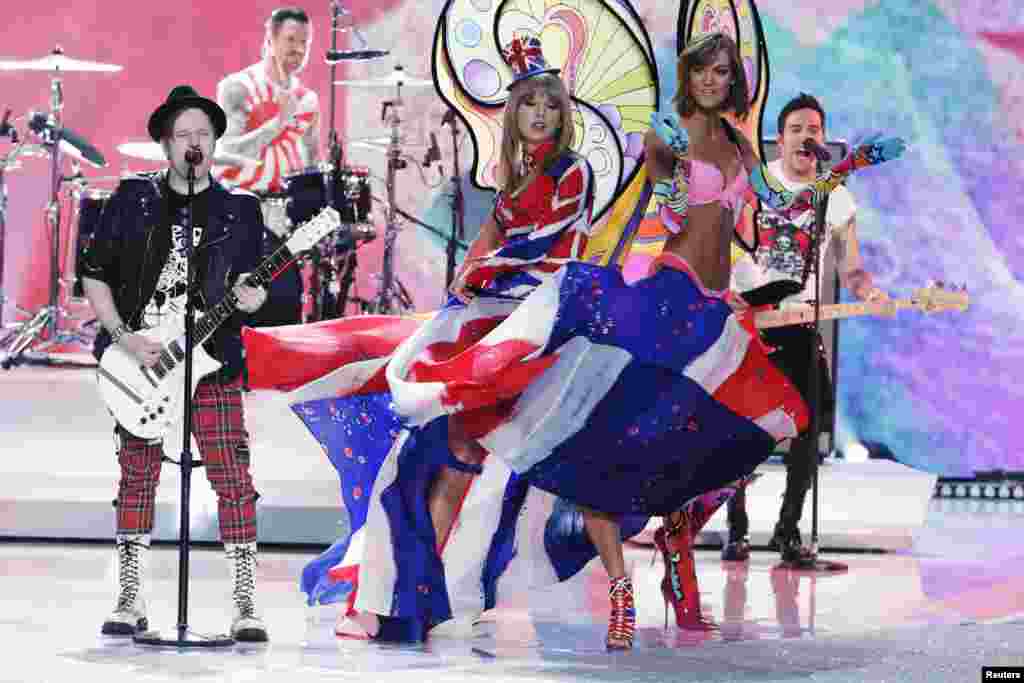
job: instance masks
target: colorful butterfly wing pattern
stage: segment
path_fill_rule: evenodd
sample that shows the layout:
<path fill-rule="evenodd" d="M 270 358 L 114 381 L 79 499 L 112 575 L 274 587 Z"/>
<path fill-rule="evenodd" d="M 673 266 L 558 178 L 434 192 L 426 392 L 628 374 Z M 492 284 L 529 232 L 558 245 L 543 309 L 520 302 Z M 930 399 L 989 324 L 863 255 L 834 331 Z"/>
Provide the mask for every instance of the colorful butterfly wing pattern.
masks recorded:
<path fill-rule="evenodd" d="M 460 114 L 470 131 L 476 153 L 472 181 L 481 188 L 495 188 L 502 127 L 502 111 L 513 76 L 501 49 L 515 37 L 538 40 L 548 65 L 559 69 L 575 107 L 576 151 L 588 159 L 595 172 L 595 221 L 610 213 L 618 198 L 631 186 L 642 164 L 643 136 L 649 126 L 649 116 L 658 106 L 657 72 L 650 40 L 635 10 L 624 0 L 449 0 L 442 10 L 435 42 L 433 70 L 440 97 Z"/>

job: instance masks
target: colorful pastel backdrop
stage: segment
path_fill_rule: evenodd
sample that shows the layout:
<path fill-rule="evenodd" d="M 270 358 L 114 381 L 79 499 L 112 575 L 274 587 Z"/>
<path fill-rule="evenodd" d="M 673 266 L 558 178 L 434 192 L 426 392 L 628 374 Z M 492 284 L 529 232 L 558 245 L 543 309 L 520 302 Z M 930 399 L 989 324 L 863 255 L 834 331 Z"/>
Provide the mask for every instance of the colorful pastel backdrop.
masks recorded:
<path fill-rule="evenodd" d="M 859 319 L 843 323 L 839 362 L 839 444 L 858 440 L 884 443 L 905 464 L 946 475 L 968 475 L 979 470 L 1024 471 L 1024 451 L 1017 443 L 1024 393 L 1016 374 L 1024 364 L 1024 242 L 1017 224 L 1024 208 L 1024 8 L 1014 0 L 907 0 L 887 3 L 864 0 L 760 0 L 758 7 L 766 38 L 771 72 L 763 133 L 774 135 L 777 110 L 800 90 L 818 94 L 829 112 L 828 137 L 855 140 L 875 130 L 905 136 L 912 145 L 904 161 L 868 171 L 849 182 L 860 206 L 860 234 L 867 265 L 891 294 L 904 296 L 931 280 L 968 284 L 972 305 L 967 313 L 926 316 L 910 312 L 895 319 Z M 181 1 L 173 5 L 57 0 L 20 9 L 5 21 L 0 57 L 26 59 L 44 56 L 58 43 L 72 57 L 124 65 L 120 74 L 65 74 L 65 123 L 99 147 L 111 161 L 107 169 L 84 169 L 93 187 L 110 189 L 117 174 L 155 166 L 119 155 L 118 143 L 145 139 L 145 120 L 173 85 L 187 81 L 211 96 L 220 77 L 258 60 L 264 19 L 278 3 L 260 0 L 239 5 Z M 14 303 L 31 310 L 45 301 L 50 240 L 42 215 L 48 193 L 46 160 L 29 159 L 7 174 L 9 209 L 5 249 L 5 323 L 15 317 Z M 384 75 L 399 62 L 414 76 L 431 77 L 431 46 L 442 0 L 353 0 L 347 3 L 372 46 L 392 51 L 386 60 L 338 67 L 337 78 L 362 79 Z M 440 303 L 444 277 L 443 241 L 424 229 L 407 223 L 398 241 L 398 273 L 422 311 Z M 421 175 L 411 168 L 401 173 L 398 196 L 401 208 L 446 231 L 451 223 L 447 195 L 453 147 L 447 133 L 438 136 L 444 160 Z M 650 35 L 657 58 L 663 105 L 674 95 L 677 4 L 638 0 L 632 3 Z M 379 112 L 388 91 L 338 88 L 335 122 L 343 139 L 385 135 Z M 48 108 L 50 76 L 43 72 L 0 72 L 0 105 L 21 114 Z M 445 104 L 428 88 L 407 92 L 405 133 L 412 156 L 421 158 L 429 132 L 439 130 Z M 302 79 L 319 92 L 328 131 L 329 71 L 322 58 L 330 42 L 329 2 L 304 3 L 314 22 L 313 53 Z M 373 293 L 382 240 L 361 247 L 359 289 L 363 295 Z M 369 167 L 375 176 L 375 194 L 382 195 L 383 157 L 352 145 L 348 162 Z M 488 206 L 488 196 L 465 181 L 470 238 Z M 466 144 L 459 155 L 465 172 L 473 154 Z"/>

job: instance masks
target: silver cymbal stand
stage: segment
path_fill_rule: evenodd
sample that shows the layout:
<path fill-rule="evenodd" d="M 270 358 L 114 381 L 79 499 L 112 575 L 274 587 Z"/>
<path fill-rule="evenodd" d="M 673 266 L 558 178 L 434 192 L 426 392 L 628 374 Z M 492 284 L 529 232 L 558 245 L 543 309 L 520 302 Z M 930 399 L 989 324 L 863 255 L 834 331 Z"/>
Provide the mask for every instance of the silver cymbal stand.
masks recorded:
<path fill-rule="evenodd" d="M 63 343 L 88 343 L 85 338 L 73 332 L 59 331 L 58 322 L 62 316 L 69 317 L 69 313 L 60 306 L 60 231 L 61 221 L 60 188 L 65 179 L 61 170 L 62 154 L 60 144 L 63 134 L 62 114 L 64 102 L 60 69 L 56 68 L 51 79 L 51 109 L 44 128 L 38 132 L 50 156 L 50 200 L 45 212 L 51 235 L 50 266 L 50 291 L 47 305 L 41 308 L 19 327 L 15 333 L 4 338 L 7 353 L 0 365 L 3 369 L 8 369 L 26 360 L 23 355 L 38 342 L 42 342 L 33 350 L 40 352 Z M 47 364 L 54 361 L 48 356 L 44 355 L 30 360 Z"/>
<path fill-rule="evenodd" d="M 396 189 L 397 171 L 406 168 L 407 162 L 402 154 L 400 137 L 401 113 L 403 102 L 401 96 L 402 82 L 396 83 L 396 98 L 384 102 L 382 108 L 382 119 L 392 130 L 387 150 L 386 199 L 386 219 L 383 256 L 378 294 L 374 306 L 374 312 L 380 314 L 399 314 L 411 311 L 412 306 L 404 289 L 394 273 L 396 240 L 400 229 L 399 214 L 396 202 Z M 396 70 L 401 70 L 402 66 L 396 66 Z"/>

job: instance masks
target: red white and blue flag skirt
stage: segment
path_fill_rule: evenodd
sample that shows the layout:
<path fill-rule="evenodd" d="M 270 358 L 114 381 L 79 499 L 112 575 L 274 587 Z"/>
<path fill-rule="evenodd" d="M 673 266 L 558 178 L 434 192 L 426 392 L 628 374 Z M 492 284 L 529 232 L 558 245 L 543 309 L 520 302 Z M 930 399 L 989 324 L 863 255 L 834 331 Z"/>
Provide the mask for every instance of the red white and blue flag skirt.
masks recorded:
<path fill-rule="evenodd" d="M 666 254 L 658 271 L 635 284 L 625 284 L 618 270 L 573 261 L 540 282 L 524 272 L 500 276 L 490 290 L 465 305 L 454 299 L 387 356 L 349 363 L 291 393 L 293 409 L 319 441 L 338 472 L 351 530 L 305 570 L 302 583 L 311 604 L 341 600 L 358 584 L 355 608 L 393 617 L 411 629 L 410 638 L 449 618 L 492 608 L 500 595 L 569 578 L 597 554 L 584 531 L 577 504 L 622 516 L 624 538 L 641 530 L 650 515 L 666 514 L 701 496 L 751 474 L 780 440 L 797 434 L 807 423 L 806 409 L 796 390 L 769 361 L 747 317 L 737 316 L 718 294 L 704 289 L 682 260 Z M 452 462 L 447 431 L 453 419 L 491 453 L 472 483 L 440 556 L 427 507 L 427 494 L 438 469 Z M 251 364 L 282 359 L 280 340 L 254 338 L 269 331 L 246 331 Z M 344 335 L 344 325 L 366 325 L 355 318 L 333 322 L 333 334 Z"/>

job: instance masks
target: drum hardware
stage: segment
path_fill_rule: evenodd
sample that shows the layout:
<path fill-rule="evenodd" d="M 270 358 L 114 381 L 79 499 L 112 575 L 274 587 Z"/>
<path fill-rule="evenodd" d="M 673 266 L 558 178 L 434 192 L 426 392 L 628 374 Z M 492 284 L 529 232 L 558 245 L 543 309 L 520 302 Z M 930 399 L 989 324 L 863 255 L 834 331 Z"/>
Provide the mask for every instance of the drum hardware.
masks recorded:
<path fill-rule="evenodd" d="M 0 70 L 50 71 L 50 112 L 45 114 L 33 112 L 29 117 L 29 128 L 40 139 L 50 158 L 50 201 L 44 212 L 51 235 L 50 283 L 48 303 L 3 339 L 6 355 L 0 366 L 9 369 L 23 360 L 24 354 L 38 342 L 43 342 L 34 349 L 40 352 L 59 344 L 74 343 L 84 344 L 90 341 L 75 333 L 60 330 L 59 320 L 70 316 L 60 305 L 60 291 L 62 283 L 60 272 L 60 229 L 61 225 L 60 190 L 65 180 L 61 169 L 66 143 L 77 150 L 85 161 L 96 166 L 104 166 L 106 162 L 101 153 L 81 136 L 64 126 L 63 111 L 65 101 L 61 73 L 67 71 L 98 72 L 118 72 L 122 66 L 74 59 L 66 56 L 58 45 L 47 57 L 34 60 L 0 60 Z M 45 354 L 37 359 L 47 364 L 53 360 Z"/>
<path fill-rule="evenodd" d="M 384 50 L 372 49 L 357 25 L 352 13 L 346 8 L 340 0 L 331 0 L 330 5 L 332 21 L 331 30 L 331 46 L 325 56 L 325 61 L 329 66 L 329 78 L 331 84 L 329 103 L 329 119 L 328 154 L 329 161 L 337 167 L 342 166 L 342 151 L 339 141 L 335 118 L 336 104 L 335 82 L 337 64 L 342 61 L 367 61 L 387 56 L 390 51 Z M 359 44 L 359 48 L 354 50 L 338 50 L 338 33 L 350 33 Z"/>
<path fill-rule="evenodd" d="M 325 62 L 332 67 L 330 75 L 332 82 L 335 77 L 334 66 L 341 61 L 367 61 L 381 58 L 390 54 L 389 50 L 372 49 L 356 24 L 351 12 L 342 6 L 341 2 L 337 0 L 332 0 L 331 4 L 332 14 L 332 43 L 331 48 L 326 54 Z M 360 44 L 359 49 L 349 50 L 337 50 L 337 37 L 338 33 L 351 33 Z M 332 107 L 333 105 L 333 90 L 332 92 Z"/>
<path fill-rule="evenodd" d="M 461 245 L 463 249 L 467 249 L 464 242 L 465 238 L 464 223 L 464 204 L 459 165 L 459 150 L 458 145 L 459 139 L 458 120 L 454 109 L 449 108 L 442 119 L 442 126 L 448 125 L 450 130 L 452 143 L 453 173 L 450 180 L 451 184 L 452 222 L 446 248 L 446 266 L 445 295 L 455 279 L 457 247 Z"/>
<path fill-rule="evenodd" d="M 29 115 L 28 125 L 31 131 L 47 141 L 47 144 L 52 144 L 54 139 L 59 141 L 62 151 L 67 152 L 72 156 L 91 165 L 96 168 L 103 168 L 108 164 L 102 153 L 83 137 L 69 128 L 64 126 L 57 131 L 55 120 L 45 113 L 32 111 Z"/>
<path fill-rule="evenodd" d="M 399 209 L 396 202 L 397 178 L 398 171 L 407 167 L 408 159 L 403 153 L 403 140 L 401 132 L 403 100 L 402 87 L 433 87 L 433 81 L 410 76 L 399 63 L 386 76 L 372 79 L 331 81 L 336 85 L 360 88 L 394 88 L 394 98 L 382 102 L 381 119 L 391 131 L 382 150 L 376 141 L 355 141 L 368 148 L 384 152 L 387 156 L 385 216 L 384 246 L 378 291 L 370 311 L 379 314 L 403 313 L 412 310 L 412 301 L 406 289 L 394 274 L 396 240 L 399 232 Z"/>
<path fill-rule="evenodd" d="M 360 167 L 338 166 L 325 162 L 285 177 L 283 181 L 283 204 L 289 225 L 301 224 L 330 203 L 338 212 L 343 222 L 332 236 L 322 241 L 310 252 L 301 256 L 308 282 L 305 295 L 306 310 L 305 321 L 316 321 L 336 317 L 344 313 L 345 299 L 338 300 L 338 293 L 345 288 L 339 284 L 338 277 L 349 266 L 340 264 L 339 259 L 345 259 L 361 244 L 376 238 L 376 232 L 370 223 L 373 202 L 369 182 L 370 170 Z"/>
<path fill-rule="evenodd" d="M 326 162 L 286 176 L 283 181 L 284 194 L 288 199 L 288 214 L 293 224 L 298 225 L 308 220 L 327 205 L 331 205 L 339 212 L 343 225 L 368 222 L 372 208 L 368 169 L 360 167 L 336 166 Z"/>

